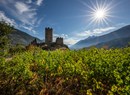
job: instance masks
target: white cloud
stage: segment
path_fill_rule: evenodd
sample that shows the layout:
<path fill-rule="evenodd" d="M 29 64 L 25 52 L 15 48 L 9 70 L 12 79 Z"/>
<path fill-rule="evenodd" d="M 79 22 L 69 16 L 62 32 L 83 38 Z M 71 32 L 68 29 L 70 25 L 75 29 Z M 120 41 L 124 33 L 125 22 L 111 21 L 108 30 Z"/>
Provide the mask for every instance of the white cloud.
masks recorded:
<path fill-rule="evenodd" d="M 18 12 L 20 16 L 21 15 L 25 18 L 30 19 L 28 18 L 33 19 L 34 19 L 37 14 L 36 11 L 36 9 L 31 7 L 31 6 L 22 2 L 16 2 L 15 7 L 17 11 L 17 14 Z"/>
<path fill-rule="evenodd" d="M 76 43 L 76 42 L 80 40 L 77 39 L 72 37 L 70 37 L 66 34 L 60 34 L 62 35 L 57 34 L 53 34 L 53 41 L 55 41 L 57 37 L 62 37 L 64 39 L 64 43 L 67 45 L 72 45 Z"/>
<path fill-rule="evenodd" d="M 38 34 L 38 32 L 33 29 L 33 31 L 32 29 L 33 34 Z"/>
<path fill-rule="evenodd" d="M 76 36 L 79 37 L 85 37 L 89 35 L 90 37 L 92 34 L 90 30 L 88 30 L 83 32 L 77 33 L 76 32 Z"/>
<path fill-rule="evenodd" d="M 60 37 L 60 35 L 58 34 L 53 34 L 54 38 Z"/>
<path fill-rule="evenodd" d="M 33 28 L 28 26 L 23 25 L 19 26 L 22 27 L 27 30 L 32 31 Z"/>
<path fill-rule="evenodd" d="M 39 6 L 42 4 L 43 0 L 37 0 L 36 4 Z"/>
<path fill-rule="evenodd" d="M 33 34 L 38 34 L 34 29 L 33 27 L 25 25 L 21 25 L 19 26 L 31 32 L 33 32 Z"/>
<path fill-rule="evenodd" d="M 15 6 L 18 12 L 21 14 L 25 12 L 31 11 L 30 10 L 30 6 L 29 6 L 22 2 L 16 2 Z"/>
<path fill-rule="evenodd" d="M 34 34 L 36 32 L 35 29 L 37 27 L 38 27 L 43 19 L 44 18 L 39 18 L 37 15 L 38 5 L 37 7 L 35 3 L 33 3 L 33 0 L 25 0 L 27 1 L 23 0 L 0 0 L 0 2 L 3 8 L 4 7 L 7 11 L 8 9 L 9 14 L 13 16 L 15 19 L 16 20 L 19 22 L 19 25 L 17 26 L 24 25 L 24 27 L 20 27 L 18 28 L 23 28 L 29 31 L 31 30 Z M 39 1 L 35 1 L 39 3 L 36 4 L 41 4 L 43 0 L 41 2 Z M 32 27 L 32 31 L 31 29 Z"/>
<path fill-rule="evenodd" d="M 18 19 L 19 20 L 23 23 L 21 24 L 24 24 L 24 27 L 23 28 L 29 30 L 30 31 L 30 28 L 34 28 L 36 27 L 40 24 L 41 20 L 44 20 L 40 18 L 40 19 L 37 18 L 37 14 L 36 10 L 37 12 L 37 7 L 35 7 L 31 4 L 32 5 L 28 4 L 27 4 L 23 2 L 16 2 L 15 5 L 16 10 L 18 14 L 15 14 L 15 15 Z M 30 0 L 30 3 L 32 3 L 32 0 Z M 33 29 L 31 31 L 35 31 Z M 28 26 L 28 29 L 27 28 Z"/>
<path fill-rule="evenodd" d="M 68 38 L 68 35 L 66 34 L 61 34 L 61 37 L 64 38 Z"/>
<path fill-rule="evenodd" d="M 87 30 L 83 32 L 77 33 L 76 36 L 82 38 L 86 38 L 90 36 L 98 36 L 106 34 L 113 31 L 114 30 L 118 28 L 115 27 L 108 27 L 104 28 L 99 28 L 91 30 Z"/>
<path fill-rule="evenodd" d="M 64 43 L 71 46 L 72 45 L 79 41 L 79 39 L 73 38 L 66 38 L 68 39 L 64 39 Z"/>
<path fill-rule="evenodd" d="M 95 34 L 103 34 L 101 33 L 106 32 L 116 29 L 116 27 L 105 27 L 107 28 L 102 28 L 94 29 L 93 32 Z"/>
<path fill-rule="evenodd" d="M 9 23 L 14 26 L 16 25 L 16 22 L 12 19 L 8 18 L 3 11 L 0 11 L 0 21 L 4 20 L 5 22 Z"/>
<path fill-rule="evenodd" d="M 62 35 L 57 34 L 53 34 L 54 38 L 61 37 L 65 39 L 69 38 L 68 37 L 68 35 L 66 34 L 60 34 Z"/>
<path fill-rule="evenodd" d="M 57 41 L 56 40 L 57 37 L 61 37 L 61 35 L 57 34 L 53 34 L 53 41 Z"/>

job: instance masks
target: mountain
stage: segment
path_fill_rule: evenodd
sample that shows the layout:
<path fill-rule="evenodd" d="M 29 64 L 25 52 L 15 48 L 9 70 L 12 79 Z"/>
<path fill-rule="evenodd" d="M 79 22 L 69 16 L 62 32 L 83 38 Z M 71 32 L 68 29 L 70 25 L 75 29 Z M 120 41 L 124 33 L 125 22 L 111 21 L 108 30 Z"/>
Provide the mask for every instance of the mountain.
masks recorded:
<path fill-rule="evenodd" d="M 96 45 L 95 46 L 95 47 L 99 48 L 103 48 L 102 47 L 109 49 L 107 48 L 114 48 L 112 47 L 117 48 L 125 47 L 129 45 L 130 45 L 130 37 L 126 37 L 128 38 L 122 38 L 116 39 L 106 42 L 100 43 Z"/>
<path fill-rule="evenodd" d="M 15 29 L 8 35 L 10 40 L 11 40 L 11 44 L 16 45 L 17 44 L 21 44 L 25 46 L 29 44 L 36 38 L 38 42 L 43 42 L 41 40 L 26 33 L 17 29 Z"/>
<path fill-rule="evenodd" d="M 95 46 L 98 45 L 99 46 L 100 44 L 100 46 L 104 44 L 105 42 L 112 43 L 112 41 L 115 41 L 113 43 L 118 44 L 115 42 L 119 42 L 117 40 L 121 41 L 120 40 L 124 41 L 125 37 L 127 39 L 129 36 L 130 38 L 130 25 L 128 25 L 126 26 L 121 28 L 108 34 L 107 34 L 100 36 L 89 38 L 87 38 L 78 42 L 71 47 L 72 48 L 77 49 L 85 47 Z"/>

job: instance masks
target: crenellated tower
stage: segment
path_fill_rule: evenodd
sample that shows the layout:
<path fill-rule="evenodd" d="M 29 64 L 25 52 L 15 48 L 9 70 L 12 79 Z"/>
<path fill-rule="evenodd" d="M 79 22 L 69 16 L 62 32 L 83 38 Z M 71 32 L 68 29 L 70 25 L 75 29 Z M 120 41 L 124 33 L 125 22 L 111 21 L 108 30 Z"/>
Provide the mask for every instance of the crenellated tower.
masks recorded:
<path fill-rule="evenodd" d="M 50 43 L 53 41 L 53 29 L 48 27 L 46 28 L 45 29 L 45 43 L 49 44 Z"/>

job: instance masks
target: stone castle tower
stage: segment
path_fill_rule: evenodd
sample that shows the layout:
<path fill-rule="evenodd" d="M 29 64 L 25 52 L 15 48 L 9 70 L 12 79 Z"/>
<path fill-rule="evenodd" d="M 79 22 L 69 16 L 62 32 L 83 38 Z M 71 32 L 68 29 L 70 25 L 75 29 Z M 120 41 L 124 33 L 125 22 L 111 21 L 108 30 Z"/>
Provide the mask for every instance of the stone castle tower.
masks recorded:
<path fill-rule="evenodd" d="M 48 27 L 49 28 L 45 28 L 45 43 L 51 43 L 53 40 L 53 29 Z"/>

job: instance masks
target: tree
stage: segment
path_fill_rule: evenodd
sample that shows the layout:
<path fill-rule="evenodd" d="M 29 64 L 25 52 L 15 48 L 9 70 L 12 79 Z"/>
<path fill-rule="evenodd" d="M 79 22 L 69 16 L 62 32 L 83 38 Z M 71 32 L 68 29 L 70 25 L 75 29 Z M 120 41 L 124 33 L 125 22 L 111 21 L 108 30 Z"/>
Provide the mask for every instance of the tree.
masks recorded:
<path fill-rule="evenodd" d="M 9 43 L 9 41 L 8 34 L 12 32 L 13 28 L 10 23 L 8 23 L 4 21 L 0 21 L 0 49 L 4 49 L 8 47 Z"/>

